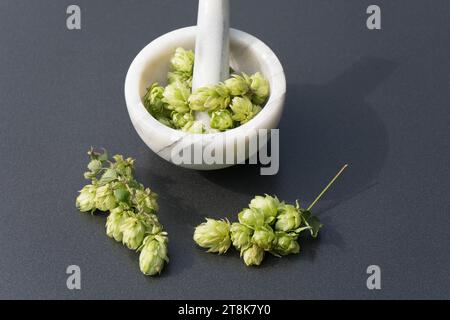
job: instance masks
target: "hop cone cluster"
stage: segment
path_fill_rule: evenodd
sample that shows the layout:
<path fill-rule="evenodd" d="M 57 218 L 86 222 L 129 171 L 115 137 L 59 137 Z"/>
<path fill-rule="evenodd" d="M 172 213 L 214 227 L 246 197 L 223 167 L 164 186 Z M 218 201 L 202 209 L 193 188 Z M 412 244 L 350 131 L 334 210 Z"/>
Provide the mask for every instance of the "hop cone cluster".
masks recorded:
<path fill-rule="evenodd" d="M 225 131 L 244 124 L 254 118 L 262 109 L 270 94 L 270 88 L 269 83 L 260 72 L 256 73 L 250 76 L 244 73 L 240 75 L 234 74 L 224 82 L 216 85 L 199 88 L 192 93 L 192 78 L 195 57 L 193 51 L 177 48 L 170 62 L 170 70 L 168 74 L 168 85 L 164 88 L 155 82 L 148 89 L 143 98 L 143 103 L 147 110 L 156 120 L 169 127 L 192 133 L 207 133 L 201 122 L 195 120 L 194 111 L 208 112 L 210 116 L 210 132 Z"/>
<path fill-rule="evenodd" d="M 319 230 L 322 226 L 316 217 L 312 216 L 310 212 L 301 208 L 299 204 L 293 205 L 280 202 L 276 196 L 263 195 L 254 197 L 249 204 L 248 208 L 244 208 L 238 215 L 238 221 L 231 224 L 226 220 L 207 219 L 195 229 L 193 240 L 201 247 L 206 248 L 210 252 L 222 254 L 227 251 L 231 244 L 239 251 L 242 258 L 247 266 L 256 266 L 261 264 L 267 252 L 279 257 L 291 254 L 296 254 L 300 252 L 299 235 L 304 231 L 309 231 L 314 238 L 318 235 Z"/>
<path fill-rule="evenodd" d="M 130 158 L 125 159 L 122 155 L 115 155 L 110 162 L 107 152 L 98 153 L 91 149 L 88 153 L 90 160 L 87 171 L 84 175 L 91 183 L 82 188 L 76 200 L 76 206 L 80 211 L 93 213 L 97 210 L 105 212 L 110 212 L 106 220 L 106 232 L 107 236 L 116 240 L 132 250 L 140 251 L 140 270 L 147 275 L 159 274 L 168 260 L 167 253 L 167 234 L 158 220 L 156 213 L 158 211 L 157 194 L 134 179 L 133 175 L 134 165 L 134 159 Z M 160 99 L 155 94 L 152 98 L 149 94 L 148 99 Z"/>

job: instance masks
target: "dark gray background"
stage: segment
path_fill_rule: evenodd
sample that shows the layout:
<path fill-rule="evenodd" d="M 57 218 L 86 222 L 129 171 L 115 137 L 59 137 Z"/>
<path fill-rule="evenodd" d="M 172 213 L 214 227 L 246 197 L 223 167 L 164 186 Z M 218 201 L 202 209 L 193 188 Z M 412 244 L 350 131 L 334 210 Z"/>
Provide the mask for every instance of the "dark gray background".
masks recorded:
<path fill-rule="evenodd" d="M 134 131 L 127 113 L 123 93 L 124 78 L 131 61 L 141 48 L 158 36 L 176 28 L 195 24 L 197 5 L 195 0 L 85 1 L 48 1 L 1 0 L 0 5 L 0 209 L 0 298 L 246 298 L 250 299 L 339 298 L 450 298 L 449 264 L 450 260 L 449 137 L 450 66 L 449 62 L 450 4 L 448 0 L 420 1 L 300 0 L 266 1 L 258 0 L 232 1 L 232 25 L 264 40 L 277 53 L 285 68 L 288 84 L 286 109 L 281 124 L 281 169 L 277 176 L 261 177 L 257 166 L 242 166 L 215 172 L 197 172 L 179 168 L 163 161 L 149 150 Z M 105 236 L 104 217 L 78 213 L 74 204 L 77 191 L 86 183 L 82 176 L 87 160 L 85 152 L 92 145 L 137 158 L 137 178 L 160 194 L 160 218 L 170 234 L 170 263 L 161 277 L 149 278 L 139 272 L 137 255 Z M 308 204 L 341 165 L 348 162 L 350 168 L 315 210 L 326 224 L 319 241 L 304 241 L 301 254 L 281 259 L 268 257 L 260 268 L 246 268 L 236 252 L 216 257 L 196 247 L 191 239 L 194 227 L 206 216 L 232 218 L 255 194 L 270 193 L 288 201 L 300 200 Z M 67 31 L 65 23 L 67 6 L 74 2 L 82 7 L 82 31 Z M 374 2 L 382 7 L 382 31 L 369 31 L 365 25 L 367 6 Z M 366 287 L 366 268 L 373 263 L 382 268 L 382 291 L 369 291 Z M 82 271 L 82 291 L 69 291 L 66 287 L 66 266 L 78 264 Z"/>

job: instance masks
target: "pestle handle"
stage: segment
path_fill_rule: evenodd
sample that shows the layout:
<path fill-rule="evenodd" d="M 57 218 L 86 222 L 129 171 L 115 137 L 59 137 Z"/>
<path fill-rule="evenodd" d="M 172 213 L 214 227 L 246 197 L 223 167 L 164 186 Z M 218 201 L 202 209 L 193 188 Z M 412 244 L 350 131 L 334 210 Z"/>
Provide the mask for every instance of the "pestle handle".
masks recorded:
<path fill-rule="evenodd" d="M 230 10 L 229 0 L 199 0 L 195 55 L 195 60 L 193 76 L 193 91 L 201 87 L 209 85 L 214 85 L 229 78 L 229 32 Z M 202 121 L 209 129 L 209 115 L 205 112 L 196 112 L 196 119 Z"/>

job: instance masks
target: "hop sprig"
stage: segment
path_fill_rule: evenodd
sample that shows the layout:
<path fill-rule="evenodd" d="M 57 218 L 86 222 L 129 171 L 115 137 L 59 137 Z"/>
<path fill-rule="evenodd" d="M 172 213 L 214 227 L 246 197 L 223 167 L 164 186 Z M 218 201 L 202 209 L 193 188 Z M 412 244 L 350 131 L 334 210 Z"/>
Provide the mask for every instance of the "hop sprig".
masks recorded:
<path fill-rule="evenodd" d="M 311 214 L 311 210 L 320 199 L 347 167 L 346 164 L 330 182 L 307 209 L 302 209 L 298 201 L 295 205 L 279 201 L 278 197 L 267 195 L 254 197 L 250 202 L 248 208 L 244 208 L 238 215 L 239 222 L 232 223 L 230 228 L 229 220 L 220 220 L 208 219 L 196 228 L 194 235 L 194 240 L 200 247 L 207 248 L 209 252 L 222 253 L 226 252 L 231 243 L 239 252 L 246 266 L 257 266 L 261 264 L 267 251 L 278 257 L 300 253 L 299 235 L 308 230 L 313 239 L 317 237 L 322 225 L 317 217 Z"/>
<path fill-rule="evenodd" d="M 140 266 L 143 273 L 150 275 L 160 273 L 167 259 L 167 235 L 155 214 L 158 210 L 157 194 L 134 179 L 134 158 L 125 158 L 121 155 L 115 155 L 110 162 L 106 150 L 101 153 L 96 152 L 91 148 L 88 153 L 90 160 L 87 171 L 84 175 L 91 183 L 82 188 L 76 200 L 76 207 L 83 212 L 93 212 L 97 210 L 110 212 L 106 220 L 106 235 L 123 244 L 132 250 L 141 250 Z"/>

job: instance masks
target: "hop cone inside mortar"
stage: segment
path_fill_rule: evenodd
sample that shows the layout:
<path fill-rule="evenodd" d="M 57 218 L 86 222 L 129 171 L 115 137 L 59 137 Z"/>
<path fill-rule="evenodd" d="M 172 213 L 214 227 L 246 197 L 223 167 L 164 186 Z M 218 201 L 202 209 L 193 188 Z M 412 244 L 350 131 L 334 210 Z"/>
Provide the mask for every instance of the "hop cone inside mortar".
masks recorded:
<path fill-rule="evenodd" d="M 267 99 L 270 93 L 270 86 L 268 81 L 260 72 L 256 73 L 250 77 L 251 81 L 251 83 L 250 87 L 253 93 L 252 100 L 252 102 L 256 104 L 256 105 L 260 105 L 264 103 Z"/>
<path fill-rule="evenodd" d="M 244 73 L 243 72 L 242 76 L 234 74 L 231 78 L 226 80 L 224 83 L 227 88 L 232 96 L 241 96 L 245 95 L 249 91 L 251 83 L 251 78 Z"/>
<path fill-rule="evenodd" d="M 222 109 L 226 109 L 230 102 L 230 97 L 229 92 L 226 86 L 222 84 L 217 85 L 213 86 L 202 87 L 196 90 L 189 98 L 189 104 L 191 109 L 197 111 L 205 111 L 210 112 Z"/>
<path fill-rule="evenodd" d="M 211 119 L 210 124 L 211 128 L 216 129 L 222 131 L 233 128 L 234 124 L 232 117 L 232 115 L 230 111 L 225 109 L 226 110 L 221 110 L 215 111 L 211 113 Z"/>

